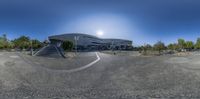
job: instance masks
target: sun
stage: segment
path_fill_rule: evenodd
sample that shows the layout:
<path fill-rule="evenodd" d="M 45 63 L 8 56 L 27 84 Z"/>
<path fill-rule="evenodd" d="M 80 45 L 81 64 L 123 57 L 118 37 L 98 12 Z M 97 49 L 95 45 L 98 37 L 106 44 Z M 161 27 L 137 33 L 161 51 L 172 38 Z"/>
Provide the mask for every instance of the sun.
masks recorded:
<path fill-rule="evenodd" d="M 99 29 L 96 33 L 97 36 L 103 36 L 104 34 L 104 32 L 100 30 Z"/>

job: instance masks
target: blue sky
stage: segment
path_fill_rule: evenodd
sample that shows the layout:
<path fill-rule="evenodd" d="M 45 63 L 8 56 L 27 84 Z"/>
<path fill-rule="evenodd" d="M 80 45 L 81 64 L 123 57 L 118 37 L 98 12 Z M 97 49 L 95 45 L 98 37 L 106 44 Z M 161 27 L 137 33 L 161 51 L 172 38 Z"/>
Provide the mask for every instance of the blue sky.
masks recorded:
<path fill-rule="evenodd" d="M 179 38 L 183 38 L 189 40 L 196 41 L 196 37 L 200 37 L 200 1 L 196 0 L 0 0 L 0 34 L 6 33 L 10 39 L 18 37 L 22 35 L 26 35 L 41 40 L 47 39 L 48 35 L 60 34 L 72 32 L 78 32 L 91 34 L 95 36 L 98 29 L 104 32 L 103 38 L 120 38 L 132 40 L 134 45 L 141 45 L 145 43 L 152 44 L 160 40 L 168 44 L 170 42 L 175 42 Z"/>

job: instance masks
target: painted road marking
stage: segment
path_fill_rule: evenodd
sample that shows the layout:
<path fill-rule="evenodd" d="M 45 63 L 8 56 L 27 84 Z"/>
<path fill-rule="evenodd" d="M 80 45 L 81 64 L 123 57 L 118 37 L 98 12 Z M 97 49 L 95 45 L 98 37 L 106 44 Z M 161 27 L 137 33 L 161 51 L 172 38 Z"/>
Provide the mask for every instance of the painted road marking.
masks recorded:
<path fill-rule="evenodd" d="M 11 58 L 19 58 L 19 56 L 8 56 Z"/>
<path fill-rule="evenodd" d="M 48 46 L 45 46 L 38 51 L 34 54 L 33 55 L 33 56 L 37 56 L 36 55 L 50 45 L 46 45 Z"/>
<path fill-rule="evenodd" d="M 52 71 L 65 72 L 69 73 L 76 72 L 83 70 L 92 66 L 99 61 L 100 61 L 100 57 L 96 51 L 95 54 L 97 58 L 97 59 L 90 63 L 81 67 L 73 69 L 67 70 L 54 70 L 47 68 L 46 68 L 42 66 L 40 67 L 42 67 L 48 70 Z M 31 63 L 33 62 L 31 62 L 27 59 L 20 55 L 23 60 L 33 66 L 35 65 Z"/>
<path fill-rule="evenodd" d="M 62 71 L 70 73 L 79 71 L 83 70 L 92 66 L 99 61 L 100 61 L 100 58 L 97 52 L 95 52 L 97 59 L 90 63 L 84 66 L 77 68 L 69 70 L 64 70 Z"/>

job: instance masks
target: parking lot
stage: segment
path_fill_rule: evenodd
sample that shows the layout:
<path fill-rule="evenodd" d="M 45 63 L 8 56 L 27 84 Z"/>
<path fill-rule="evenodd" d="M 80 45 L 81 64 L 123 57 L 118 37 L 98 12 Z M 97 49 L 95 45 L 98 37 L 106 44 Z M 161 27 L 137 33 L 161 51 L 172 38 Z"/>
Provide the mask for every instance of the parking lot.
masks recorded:
<path fill-rule="evenodd" d="M 196 54 L 195 55 L 181 56 L 165 55 L 167 56 L 151 56 L 147 57 L 141 56 L 136 56 L 114 55 L 102 53 L 98 52 L 99 60 L 90 66 L 75 72 L 67 72 L 68 70 L 73 69 L 80 68 L 94 61 L 98 58 L 94 52 L 86 53 L 82 53 L 78 56 L 76 58 L 56 59 L 32 56 L 25 55 L 21 53 L 11 52 L 0 52 L 0 97 L 4 99 L 11 98 L 16 98 L 20 99 L 24 98 L 29 99 L 35 98 L 39 99 L 52 98 L 72 98 L 77 99 L 100 98 L 107 99 L 128 98 L 126 99 L 135 98 L 199 98 L 200 86 L 200 62 L 199 64 L 200 55 Z"/>

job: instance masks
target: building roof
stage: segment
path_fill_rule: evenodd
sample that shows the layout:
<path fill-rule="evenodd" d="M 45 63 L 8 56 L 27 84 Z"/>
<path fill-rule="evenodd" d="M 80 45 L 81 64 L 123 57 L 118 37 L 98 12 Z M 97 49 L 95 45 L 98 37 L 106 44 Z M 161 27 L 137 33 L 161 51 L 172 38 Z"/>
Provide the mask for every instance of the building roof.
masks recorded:
<path fill-rule="evenodd" d="M 50 36 L 49 37 L 50 41 L 52 39 L 58 40 L 62 40 L 63 41 L 67 39 L 70 40 L 74 40 L 74 37 L 77 36 L 85 36 L 97 39 L 100 39 L 106 42 L 115 41 L 120 41 L 133 42 L 131 40 L 119 39 L 109 38 L 105 38 L 107 39 L 97 37 L 92 35 L 80 33 L 68 33 L 66 34 L 62 34 Z"/>
<path fill-rule="evenodd" d="M 116 39 L 111 38 L 107 39 L 102 39 L 105 41 L 124 41 L 133 42 L 131 40 L 121 39 Z"/>
<path fill-rule="evenodd" d="M 49 36 L 49 39 L 54 39 L 54 38 L 58 39 L 58 38 L 62 39 L 64 37 L 69 37 L 82 36 L 93 37 L 91 38 L 101 39 L 95 36 L 81 33 L 68 33 L 66 34 L 61 34 L 57 35 Z"/>

